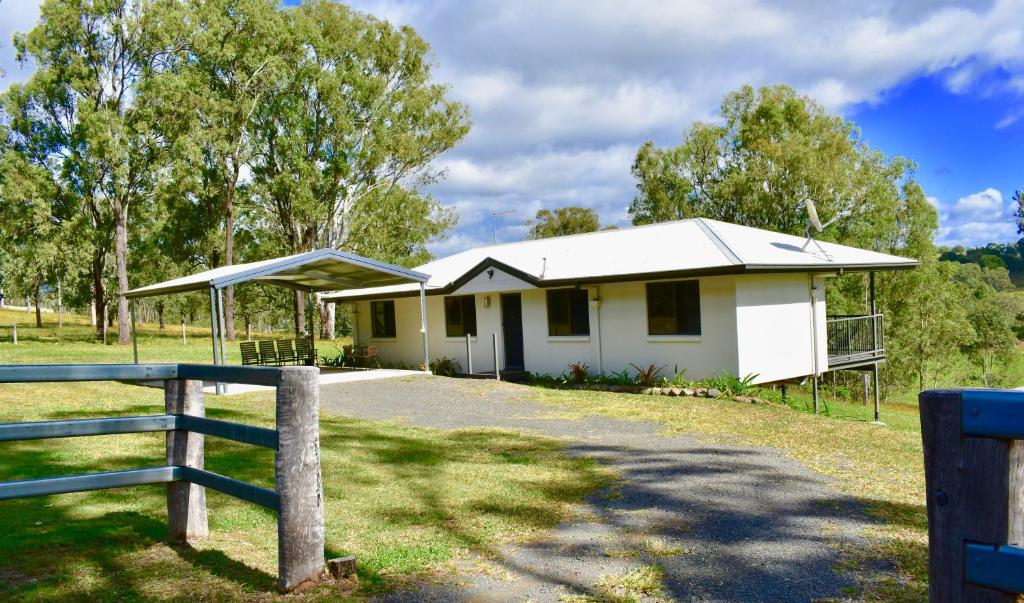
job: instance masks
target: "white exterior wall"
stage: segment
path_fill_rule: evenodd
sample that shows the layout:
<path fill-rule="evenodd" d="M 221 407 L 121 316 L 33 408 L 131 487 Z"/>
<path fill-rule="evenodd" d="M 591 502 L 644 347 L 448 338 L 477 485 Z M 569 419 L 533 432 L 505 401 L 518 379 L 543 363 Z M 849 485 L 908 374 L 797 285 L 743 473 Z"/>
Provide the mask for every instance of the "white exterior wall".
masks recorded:
<path fill-rule="evenodd" d="M 571 362 L 585 362 L 593 372 L 636 371 L 629 364 L 665 366 L 663 374 L 669 377 L 677 366 L 693 379 L 711 376 L 725 368 L 738 377 L 757 373 L 756 383 L 807 376 L 813 372 L 811 281 L 807 274 L 721 276 L 700 278 L 701 336 L 647 336 L 645 282 L 587 285 L 590 301 L 590 336 L 549 338 L 547 328 L 546 292 L 497 270 L 492 278 L 483 272 L 453 294 L 475 294 L 479 337 L 472 338 L 474 371 L 494 371 L 491 335 L 498 332 L 501 359 L 505 354 L 501 340 L 500 291 L 521 292 L 522 302 L 525 370 L 536 373 L 561 374 Z M 422 361 L 419 297 L 396 298 L 396 338 L 390 341 L 371 338 L 369 301 L 356 302 L 358 344 L 378 346 L 382 361 L 417 367 Z M 465 338 L 447 338 L 445 331 L 443 296 L 427 296 L 431 359 L 446 356 L 457 359 L 463 370 L 467 370 Z M 827 369 L 824 280 L 819 279 L 817 317 L 819 372 Z"/>
<path fill-rule="evenodd" d="M 809 375 L 814 372 L 814 344 L 812 324 L 811 278 L 804 274 L 780 274 L 776 275 L 745 275 L 736 278 L 736 306 L 738 362 L 738 376 L 757 375 L 755 382 L 762 383 Z M 825 331 L 825 308 L 823 282 L 817 311 L 820 318 L 818 331 L 823 343 Z M 827 364 L 827 346 L 821 345 L 825 364 L 818 367 L 820 372 Z"/>

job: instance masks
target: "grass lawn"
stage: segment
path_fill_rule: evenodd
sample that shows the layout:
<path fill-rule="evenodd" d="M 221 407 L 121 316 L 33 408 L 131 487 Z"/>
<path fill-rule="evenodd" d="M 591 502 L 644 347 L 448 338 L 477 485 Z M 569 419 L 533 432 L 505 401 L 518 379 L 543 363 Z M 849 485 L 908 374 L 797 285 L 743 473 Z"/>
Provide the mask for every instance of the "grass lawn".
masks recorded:
<path fill-rule="evenodd" d="M 567 456 L 560 441 L 495 430 L 436 431 L 324 415 L 321 419 L 322 462 L 328 556 L 356 554 L 359 566 L 359 585 L 329 581 L 287 600 L 334 600 L 360 597 L 413 582 L 449 575 L 457 559 L 472 551 L 487 557 L 498 545 L 537 537 L 573 513 L 574 505 L 607 479 L 592 461 Z M 141 599 L 268 600 L 276 598 L 276 517 L 271 511 L 213 492 L 208 493 L 211 538 L 188 549 L 167 546 L 164 487 L 140 487 L 0 502 L 0 600 L 132 600 Z M 164 452 L 163 434 L 127 435 L 0 443 L 0 481 L 161 465 Z M 0 422 L 163 413 L 162 391 L 118 383 L 0 384 Z M 125 362 L 131 359 L 131 347 L 91 343 L 88 325 L 37 328 L 19 325 L 19 346 L 13 346 L 0 332 L 0 363 Z M 273 484 L 273 451 L 207 437 L 207 469 L 267 487 Z M 207 398 L 208 416 L 250 424 L 273 426 L 273 395 L 264 394 Z M 199 329 L 187 346 L 148 327 L 140 341 L 143 361 L 209 361 L 210 345 Z"/>
<path fill-rule="evenodd" d="M 858 597 L 865 600 L 914 601 L 927 600 L 927 526 L 924 493 L 923 457 L 916 407 L 888 407 L 883 413 L 887 426 L 873 425 L 860 417 L 870 417 L 870 410 L 855 404 L 832 403 L 832 417 L 810 415 L 782 405 L 756 405 L 721 399 L 675 398 L 570 390 L 537 389 L 536 396 L 540 402 L 570 406 L 570 416 L 602 415 L 661 423 L 668 432 L 696 434 L 710 441 L 777 448 L 834 481 L 835 486 L 865 506 L 878 523 L 870 532 L 870 545 L 864 550 L 848 552 L 853 560 L 851 567 L 863 585 Z M 899 579 L 882 578 L 873 569 L 882 560 L 895 565 Z M 806 402 L 798 397 L 791 403 L 799 409 Z"/>

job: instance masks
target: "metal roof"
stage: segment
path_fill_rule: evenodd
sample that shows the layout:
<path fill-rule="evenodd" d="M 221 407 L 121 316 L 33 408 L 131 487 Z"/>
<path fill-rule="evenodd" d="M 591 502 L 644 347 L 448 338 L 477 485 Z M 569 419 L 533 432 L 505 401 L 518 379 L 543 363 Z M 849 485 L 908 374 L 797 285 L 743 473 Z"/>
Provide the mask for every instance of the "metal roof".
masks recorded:
<path fill-rule="evenodd" d="M 305 253 L 256 262 L 221 267 L 132 290 L 127 293 L 127 298 L 137 298 L 226 287 L 250 281 L 277 285 L 304 291 L 334 291 L 406 284 L 418 289 L 418 285 L 429 280 L 428 274 L 332 249 L 321 249 Z"/>
<path fill-rule="evenodd" d="M 468 250 L 418 266 L 416 270 L 430 275 L 426 291 L 435 294 L 452 292 L 469 278 L 491 265 L 538 287 L 721 274 L 761 272 L 817 272 L 879 270 L 914 268 L 917 260 L 822 241 L 805 246 L 806 238 L 702 218 L 684 220 L 583 234 L 487 246 Z M 418 287 L 397 284 L 363 289 L 353 289 L 321 295 L 323 299 L 338 301 L 357 299 L 400 297 L 418 292 Z"/>

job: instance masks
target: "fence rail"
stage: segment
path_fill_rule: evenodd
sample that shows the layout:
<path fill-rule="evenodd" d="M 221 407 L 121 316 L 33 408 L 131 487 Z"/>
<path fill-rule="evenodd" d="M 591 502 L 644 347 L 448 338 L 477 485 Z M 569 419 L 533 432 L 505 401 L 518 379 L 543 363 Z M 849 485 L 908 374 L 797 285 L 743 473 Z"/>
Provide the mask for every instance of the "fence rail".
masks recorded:
<path fill-rule="evenodd" d="M 884 318 L 882 314 L 872 314 L 870 315 L 842 316 L 829 316 L 826 322 L 829 365 L 834 366 L 849 362 L 855 362 L 885 357 L 884 334 Z"/>
<path fill-rule="evenodd" d="M 920 404 L 928 512 L 930 595 L 932 601 L 1016 601 L 1018 593 L 1024 593 L 1024 547 L 1024 441 L 1024 391 L 972 390 L 931 390 L 920 394 Z"/>
<path fill-rule="evenodd" d="M 0 423 L 0 441 L 17 441 L 163 431 L 167 433 L 167 462 L 164 466 L 36 479 L 0 482 L 0 501 L 14 499 L 149 484 L 167 483 L 168 528 L 171 542 L 187 542 L 209 535 L 204 488 L 209 488 L 278 512 L 279 586 L 284 592 L 321 577 L 324 567 L 324 527 L 319 445 L 319 370 L 314 367 L 237 367 L 179 364 L 154 364 L 150 365 L 0 365 L 0 383 L 103 381 L 164 381 L 165 414 L 16 423 Z M 276 386 L 277 393 L 275 430 L 204 417 L 203 380 L 211 381 Z M 271 490 L 204 470 L 204 436 L 211 436 L 275 450 L 275 489 Z"/>

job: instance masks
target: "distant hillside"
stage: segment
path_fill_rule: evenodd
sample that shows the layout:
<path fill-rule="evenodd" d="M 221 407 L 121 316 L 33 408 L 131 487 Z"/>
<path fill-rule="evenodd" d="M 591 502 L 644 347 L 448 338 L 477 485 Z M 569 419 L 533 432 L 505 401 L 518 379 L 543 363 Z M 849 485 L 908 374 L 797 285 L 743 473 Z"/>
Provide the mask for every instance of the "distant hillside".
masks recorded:
<path fill-rule="evenodd" d="M 951 248 L 943 248 L 940 259 L 962 263 L 974 263 L 987 268 L 1006 268 L 1014 285 L 1018 287 L 1024 287 L 1024 237 L 1015 243 L 1009 244 L 991 243 L 983 247 L 969 248 L 958 246 Z"/>

